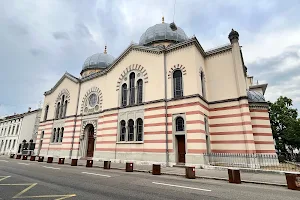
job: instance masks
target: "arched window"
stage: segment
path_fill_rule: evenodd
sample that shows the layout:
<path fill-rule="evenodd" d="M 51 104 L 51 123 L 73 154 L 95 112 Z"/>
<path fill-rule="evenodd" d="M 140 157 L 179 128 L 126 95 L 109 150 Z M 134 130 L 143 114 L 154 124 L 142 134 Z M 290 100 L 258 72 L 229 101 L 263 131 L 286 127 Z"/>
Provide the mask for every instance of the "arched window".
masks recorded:
<path fill-rule="evenodd" d="M 49 108 L 49 106 L 48 104 L 45 108 L 44 119 L 45 122 L 47 119 L 48 112 Z"/>
<path fill-rule="evenodd" d="M 120 139 L 118 140 L 122 141 L 125 141 L 126 133 L 126 123 L 123 119 L 120 123 Z"/>
<path fill-rule="evenodd" d="M 60 109 L 60 104 L 61 106 L 60 102 L 57 103 L 56 114 L 56 119 L 60 118 L 59 117 Z"/>
<path fill-rule="evenodd" d="M 59 142 L 60 128 L 58 128 L 56 133 L 55 142 Z"/>
<path fill-rule="evenodd" d="M 202 95 L 205 99 L 206 98 L 206 94 L 205 85 L 204 75 L 203 71 L 201 71 L 200 75 L 201 83 L 201 87 Z"/>
<path fill-rule="evenodd" d="M 140 118 L 138 118 L 137 121 L 137 126 L 136 137 L 136 141 L 143 141 L 143 120 Z"/>
<path fill-rule="evenodd" d="M 64 103 L 65 99 L 65 95 L 62 96 L 61 105 L 59 118 L 62 118 L 64 114 L 64 107 L 65 107 Z"/>
<path fill-rule="evenodd" d="M 45 138 L 44 137 L 44 131 L 42 131 L 41 135 L 41 139 Z"/>
<path fill-rule="evenodd" d="M 55 141 L 56 133 L 56 128 L 53 129 L 52 139 L 52 143 L 56 142 Z"/>
<path fill-rule="evenodd" d="M 184 125 L 184 119 L 181 117 L 177 117 L 176 120 L 176 131 L 184 131 L 185 130 Z"/>
<path fill-rule="evenodd" d="M 129 121 L 128 119 L 128 141 L 134 141 L 134 122 L 131 118 Z"/>
<path fill-rule="evenodd" d="M 66 117 L 67 108 L 68 102 L 69 101 L 65 100 L 64 107 L 64 112 L 63 117 Z"/>
<path fill-rule="evenodd" d="M 62 142 L 63 138 L 64 130 L 64 128 L 61 128 L 60 135 L 60 141 L 58 142 Z"/>
<path fill-rule="evenodd" d="M 141 79 L 140 78 L 137 82 L 137 103 L 139 104 L 143 102 L 143 80 Z"/>
<path fill-rule="evenodd" d="M 174 98 L 178 97 L 182 97 L 183 95 L 183 91 L 182 78 L 182 74 L 181 70 L 175 70 L 173 73 L 173 86 L 174 94 Z"/>
<path fill-rule="evenodd" d="M 127 85 L 125 82 L 122 86 L 122 91 L 121 95 L 122 101 L 121 105 L 124 106 L 128 105 L 127 104 Z"/>
<path fill-rule="evenodd" d="M 129 77 L 129 81 L 130 97 L 129 104 L 132 105 L 136 104 L 135 103 L 135 74 L 136 73 L 132 72 Z"/>

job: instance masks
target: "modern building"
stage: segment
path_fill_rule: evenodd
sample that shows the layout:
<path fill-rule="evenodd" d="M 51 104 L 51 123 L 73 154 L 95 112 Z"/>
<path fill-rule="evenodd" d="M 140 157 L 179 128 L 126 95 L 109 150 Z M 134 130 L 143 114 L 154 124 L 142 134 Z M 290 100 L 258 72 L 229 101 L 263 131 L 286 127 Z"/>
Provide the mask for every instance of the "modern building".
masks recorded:
<path fill-rule="evenodd" d="M 131 44 L 117 57 L 108 54 L 105 46 L 104 53 L 96 53 L 85 60 L 79 78 L 66 72 L 61 78 L 50 90 L 46 91 L 37 141 L 38 147 L 36 154 L 47 156 L 85 158 L 90 157 L 101 160 L 106 159 L 118 162 L 124 162 L 130 160 L 134 162 L 157 162 L 168 165 L 183 164 L 205 164 L 204 154 L 209 153 L 270 154 L 276 154 L 271 130 L 267 103 L 263 97 L 268 84 L 253 85 L 253 77 L 247 76 L 247 69 L 244 63 L 241 47 L 239 43 L 239 33 L 233 29 L 228 36 L 230 43 L 217 48 L 205 51 L 196 37 L 188 37 L 180 27 L 171 26 L 163 22 L 150 27 L 141 36 L 138 44 Z"/>
<path fill-rule="evenodd" d="M 41 109 L 39 109 L 31 111 L 31 108 L 29 108 L 28 112 L 20 114 L 16 114 L 9 116 L 4 117 L 0 122 L 0 154 L 4 154 L 17 153 L 19 149 L 19 144 L 21 144 L 23 140 L 26 140 L 27 142 L 31 140 L 35 141 L 37 135 L 39 120 L 41 113 Z"/>

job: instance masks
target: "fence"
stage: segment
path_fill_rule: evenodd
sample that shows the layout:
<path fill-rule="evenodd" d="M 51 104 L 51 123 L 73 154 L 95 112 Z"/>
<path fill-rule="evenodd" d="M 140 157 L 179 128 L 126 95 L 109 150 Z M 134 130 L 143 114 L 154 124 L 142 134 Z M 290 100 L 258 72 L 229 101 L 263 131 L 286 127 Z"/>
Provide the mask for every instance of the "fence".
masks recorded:
<path fill-rule="evenodd" d="M 300 171 L 300 154 L 291 154 L 287 153 L 273 154 L 241 154 L 219 153 L 210 153 L 208 154 L 204 154 L 204 158 L 206 163 L 207 164 L 215 166 L 234 167 L 245 168 L 259 169 L 285 171 Z"/>

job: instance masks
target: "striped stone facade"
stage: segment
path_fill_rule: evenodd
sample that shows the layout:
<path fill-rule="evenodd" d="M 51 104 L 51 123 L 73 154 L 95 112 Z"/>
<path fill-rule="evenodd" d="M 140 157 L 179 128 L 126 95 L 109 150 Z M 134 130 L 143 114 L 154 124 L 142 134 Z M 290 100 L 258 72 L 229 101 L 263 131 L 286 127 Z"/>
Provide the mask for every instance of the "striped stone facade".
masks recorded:
<path fill-rule="evenodd" d="M 105 69 L 102 65 L 101 71 L 93 72 L 85 64 L 84 73 L 81 78 L 77 78 L 67 73 L 60 79 L 52 89 L 46 92 L 43 111 L 38 134 L 36 154 L 48 156 L 86 159 L 88 157 L 98 160 L 110 160 L 118 162 L 132 161 L 142 163 L 158 163 L 170 165 L 181 163 L 197 165 L 205 164 L 205 154 L 223 153 L 234 154 L 275 154 L 275 148 L 273 140 L 268 112 L 268 105 L 263 96 L 268 85 L 253 85 L 253 77 L 249 77 L 243 62 L 240 46 L 238 42 L 238 33 L 233 29 L 229 36 L 231 44 L 205 52 L 195 37 L 166 46 L 164 42 L 158 43 L 152 46 L 136 45 L 131 45 Z M 106 58 L 106 49 L 104 53 L 99 58 Z M 98 58 L 96 53 L 91 58 Z M 97 66 L 93 62 L 93 69 Z"/>

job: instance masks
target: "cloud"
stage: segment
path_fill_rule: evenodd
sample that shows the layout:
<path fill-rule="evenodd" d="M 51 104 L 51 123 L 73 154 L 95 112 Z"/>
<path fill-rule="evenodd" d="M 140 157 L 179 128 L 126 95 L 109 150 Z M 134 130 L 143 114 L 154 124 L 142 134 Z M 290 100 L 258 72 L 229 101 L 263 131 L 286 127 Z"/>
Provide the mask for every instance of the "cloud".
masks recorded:
<path fill-rule="evenodd" d="M 79 76 L 83 63 L 88 56 L 98 52 L 103 52 L 105 43 L 108 47 L 108 52 L 115 57 L 119 56 L 130 43 L 131 41 L 138 42 L 141 35 L 151 26 L 160 22 L 163 14 L 166 22 L 172 22 L 174 17 L 176 24 L 182 28 L 188 36 L 195 35 L 205 50 L 211 48 L 228 43 L 228 34 L 232 27 L 240 32 L 240 42 L 242 46 L 245 63 L 248 68 L 249 75 L 253 75 L 260 83 L 264 81 L 269 83 L 266 98 L 273 101 L 281 94 L 286 95 L 294 100 L 296 107 L 300 108 L 298 83 L 299 84 L 300 26 L 298 22 L 300 5 L 298 0 L 280 1 L 263 0 L 259 1 L 245 0 L 209 1 L 201 0 L 177 0 L 175 14 L 174 16 L 174 0 L 146 0 L 142 2 L 134 0 L 101 0 L 79 1 L 72 2 L 56 0 L 28 1 L 7 0 L 0 8 L 0 21 L 1 25 L 0 40 L 1 66 L 7 66 L 1 68 L 0 91 L 6 95 L 0 95 L 0 115 L 26 111 L 29 106 L 35 108 L 42 99 L 44 91 L 49 90 L 66 71 Z"/>
<path fill-rule="evenodd" d="M 54 38 L 58 40 L 69 40 L 70 39 L 68 33 L 64 32 L 54 32 L 53 35 Z"/>

